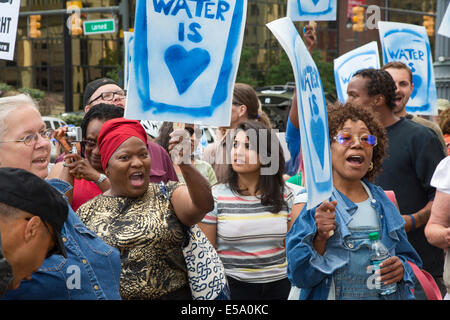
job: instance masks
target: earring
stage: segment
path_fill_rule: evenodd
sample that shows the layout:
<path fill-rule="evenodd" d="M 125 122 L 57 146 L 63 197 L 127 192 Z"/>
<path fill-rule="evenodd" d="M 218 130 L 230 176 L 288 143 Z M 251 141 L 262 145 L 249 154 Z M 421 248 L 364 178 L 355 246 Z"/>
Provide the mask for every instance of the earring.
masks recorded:
<path fill-rule="evenodd" d="M 374 166 L 373 163 L 374 162 L 370 162 L 369 166 L 368 171 L 372 171 Z"/>

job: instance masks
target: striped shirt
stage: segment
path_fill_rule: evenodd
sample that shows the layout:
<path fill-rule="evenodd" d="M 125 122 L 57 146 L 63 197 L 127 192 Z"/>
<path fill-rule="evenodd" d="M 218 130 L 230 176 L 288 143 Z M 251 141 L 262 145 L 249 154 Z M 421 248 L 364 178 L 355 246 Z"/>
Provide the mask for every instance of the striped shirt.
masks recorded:
<path fill-rule="evenodd" d="M 212 188 L 215 203 L 214 210 L 206 215 L 202 222 L 208 224 L 217 224 L 217 251 L 224 265 L 227 275 L 240 281 L 252 283 L 264 283 L 271 282 L 286 278 L 286 270 L 287 264 L 285 248 L 285 239 L 287 231 L 287 224 L 290 219 L 290 214 L 294 197 L 292 191 L 287 187 L 284 196 L 287 203 L 279 213 L 271 213 L 266 206 L 262 205 L 260 199 L 254 196 L 245 196 L 234 194 L 226 184 L 219 184 Z"/>

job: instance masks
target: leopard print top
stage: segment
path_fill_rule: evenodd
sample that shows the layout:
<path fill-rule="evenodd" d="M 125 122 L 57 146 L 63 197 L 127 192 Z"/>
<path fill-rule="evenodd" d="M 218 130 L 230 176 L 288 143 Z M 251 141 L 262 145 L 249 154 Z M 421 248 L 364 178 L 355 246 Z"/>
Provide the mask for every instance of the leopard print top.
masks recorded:
<path fill-rule="evenodd" d="M 147 191 L 141 198 L 133 199 L 124 197 L 99 195 L 81 206 L 77 212 L 83 222 L 108 244 L 117 248 L 120 252 L 122 266 L 120 292 L 122 299 L 157 299 L 163 295 L 174 291 L 187 284 L 187 272 L 181 247 L 184 239 L 183 226 L 169 206 L 170 202 L 161 192 L 158 184 L 151 183 Z M 169 182 L 167 186 L 170 197 L 179 183 Z"/>

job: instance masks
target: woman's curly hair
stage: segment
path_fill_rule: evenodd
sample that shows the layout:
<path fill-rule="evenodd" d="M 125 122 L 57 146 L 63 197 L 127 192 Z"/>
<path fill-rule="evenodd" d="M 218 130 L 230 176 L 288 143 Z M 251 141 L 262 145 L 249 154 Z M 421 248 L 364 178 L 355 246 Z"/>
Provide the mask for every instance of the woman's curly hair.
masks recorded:
<path fill-rule="evenodd" d="M 343 105 L 339 103 L 335 103 L 327 106 L 330 142 L 331 144 L 333 138 L 343 127 L 347 120 L 357 121 L 360 120 L 365 123 L 371 134 L 377 137 L 377 144 L 373 149 L 373 154 L 372 159 L 373 165 L 373 169 L 368 171 L 364 177 L 370 181 L 374 181 L 377 175 L 381 170 L 383 161 L 385 157 L 387 149 L 388 141 L 386 132 L 383 126 L 371 109 L 367 107 L 358 107 L 350 103 Z"/>

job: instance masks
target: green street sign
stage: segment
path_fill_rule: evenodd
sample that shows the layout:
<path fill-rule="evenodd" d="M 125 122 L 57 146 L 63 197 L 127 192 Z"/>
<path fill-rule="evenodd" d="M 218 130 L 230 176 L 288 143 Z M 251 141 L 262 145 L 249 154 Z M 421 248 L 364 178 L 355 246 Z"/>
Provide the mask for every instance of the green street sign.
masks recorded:
<path fill-rule="evenodd" d="M 115 21 L 114 19 L 103 19 L 101 20 L 92 20 L 84 21 L 83 24 L 83 30 L 85 35 L 99 34 L 106 33 L 112 33 L 116 32 L 116 28 Z"/>

